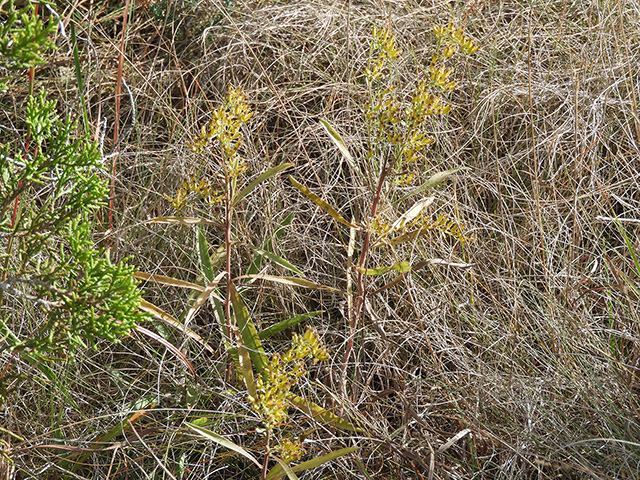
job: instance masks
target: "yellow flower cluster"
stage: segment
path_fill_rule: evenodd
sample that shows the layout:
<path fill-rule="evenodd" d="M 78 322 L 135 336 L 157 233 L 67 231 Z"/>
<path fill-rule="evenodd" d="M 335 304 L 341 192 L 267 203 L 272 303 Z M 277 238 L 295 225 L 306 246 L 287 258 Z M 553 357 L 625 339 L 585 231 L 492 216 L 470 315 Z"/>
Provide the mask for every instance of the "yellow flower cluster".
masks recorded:
<path fill-rule="evenodd" d="M 367 227 L 368 230 L 380 236 L 387 234 L 391 230 L 392 226 L 390 223 L 383 219 L 379 213 L 375 218 L 370 218 L 369 223 Z"/>
<path fill-rule="evenodd" d="M 226 102 L 214 111 L 211 119 L 207 126 L 203 127 L 199 136 L 193 143 L 192 150 L 199 153 L 211 142 L 216 138 L 226 159 L 232 158 L 237 152 L 242 142 L 242 137 L 241 126 L 247 123 L 253 114 L 247 102 L 247 97 L 240 88 L 231 86 L 230 85 Z"/>
<path fill-rule="evenodd" d="M 192 151 L 199 153 L 208 145 L 216 139 L 228 177 L 236 178 L 247 170 L 247 167 L 242 159 L 238 158 L 237 154 L 243 139 L 241 127 L 249 121 L 254 114 L 247 102 L 247 98 L 241 88 L 229 86 L 227 101 L 214 111 L 210 122 L 202 129 L 200 134 L 191 146 Z"/>
<path fill-rule="evenodd" d="M 417 179 L 415 170 L 414 172 L 399 174 L 393 181 L 393 185 L 402 187 L 403 186 L 407 186 L 413 184 Z"/>
<path fill-rule="evenodd" d="M 189 179 L 184 181 L 181 187 L 179 187 L 173 197 L 167 196 L 166 197 L 171 203 L 174 208 L 179 211 L 183 210 L 188 205 L 190 201 L 205 200 L 211 205 L 222 203 L 223 195 L 213 189 L 209 180 L 205 179 L 198 180 L 194 177 Z"/>
<path fill-rule="evenodd" d="M 415 240 L 431 231 L 437 231 L 454 238 L 462 244 L 469 242 L 473 239 L 464 234 L 464 226 L 442 214 L 435 221 L 425 212 L 421 212 L 418 216 L 405 224 L 397 225 L 392 225 L 382 218 L 381 214 L 369 221 L 368 230 L 377 235 L 377 239 L 373 243 L 373 247 L 378 247 L 401 244 Z"/>
<path fill-rule="evenodd" d="M 365 73 L 370 80 L 376 80 L 386 75 L 388 69 L 392 61 L 396 59 L 400 52 L 396 46 L 395 36 L 386 28 L 380 29 L 374 27 L 372 34 L 373 36 L 373 41 L 371 45 L 371 53 L 374 58 L 370 64 L 369 68 L 365 69 Z"/>
<path fill-rule="evenodd" d="M 379 244 L 396 244 L 414 240 L 430 231 L 437 231 L 454 238 L 462 244 L 472 240 L 464 234 L 464 226 L 449 218 L 445 214 L 441 215 L 434 221 L 427 215 L 423 213 L 404 227 L 393 231 L 398 235 L 391 238 L 380 241 Z"/>
<path fill-rule="evenodd" d="M 464 244 L 470 240 L 464 233 L 464 226 L 446 216 L 445 214 L 442 214 L 434 221 L 425 216 L 422 216 L 417 219 L 415 226 L 425 229 L 438 231 L 453 237 L 462 244 Z"/>
<path fill-rule="evenodd" d="M 446 59 L 458 52 L 474 53 L 477 49 L 472 41 L 465 37 L 462 29 L 452 24 L 434 27 L 437 43 L 431 64 L 423 78 L 417 81 L 409 104 L 404 106 L 392 67 L 399 54 L 395 39 L 390 30 L 374 28 L 371 46 L 371 59 L 365 74 L 370 92 L 370 98 L 365 116 L 368 122 L 372 143 L 369 150 L 369 157 L 375 156 L 376 146 L 383 149 L 383 154 L 388 154 L 385 145 L 392 145 L 396 169 L 402 169 L 405 164 L 415 162 L 424 148 L 434 142 L 434 138 L 426 132 L 425 123 L 428 117 L 436 115 L 444 115 L 450 112 L 450 106 L 445 103 L 441 95 L 452 91 L 458 86 L 452 78 L 454 70 L 444 65 Z"/>
<path fill-rule="evenodd" d="M 278 446 L 274 449 L 280 456 L 283 461 L 288 464 L 292 462 L 299 461 L 304 454 L 305 450 L 300 441 L 292 441 L 286 438 L 285 438 L 280 441 Z"/>
<path fill-rule="evenodd" d="M 249 398 L 253 407 L 264 421 L 267 427 L 271 429 L 285 422 L 287 418 L 287 409 L 292 387 L 296 384 L 299 378 L 307 372 L 305 361 L 309 357 L 314 363 L 328 359 L 328 351 L 320 341 L 317 331 L 312 328 L 308 328 L 302 337 L 294 333 L 291 347 L 284 355 L 274 354 L 263 370 L 263 375 L 258 376 L 256 383 L 257 391 L 257 398 Z"/>
<path fill-rule="evenodd" d="M 295 333 L 293 335 L 291 349 L 285 354 L 284 358 L 285 362 L 292 362 L 302 360 L 310 356 L 314 364 L 320 361 L 325 361 L 328 357 L 328 351 L 319 338 L 317 331 L 313 328 L 309 327 L 305 332 L 302 337 Z"/>
<path fill-rule="evenodd" d="M 443 56 L 447 58 L 451 57 L 459 50 L 467 54 L 473 54 L 479 49 L 473 42 L 473 41 L 465 36 L 463 28 L 455 25 L 454 23 L 450 23 L 446 26 L 442 25 L 437 25 L 432 28 L 439 44 L 443 45 Z"/>
<path fill-rule="evenodd" d="M 442 63 L 447 59 L 459 52 L 469 54 L 473 54 L 478 48 L 469 38 L 465 37 L 463 29 L 452 23 L 445 25 L 436 25 L 433 28 L 437 43 L 437 49 L 433 56 L 429 70 L 431 85 L 445 92 L 452 92 L 457 86 L 456 82 L 449 79 L 454 72 L 453 68 L 446 68 Z"/>

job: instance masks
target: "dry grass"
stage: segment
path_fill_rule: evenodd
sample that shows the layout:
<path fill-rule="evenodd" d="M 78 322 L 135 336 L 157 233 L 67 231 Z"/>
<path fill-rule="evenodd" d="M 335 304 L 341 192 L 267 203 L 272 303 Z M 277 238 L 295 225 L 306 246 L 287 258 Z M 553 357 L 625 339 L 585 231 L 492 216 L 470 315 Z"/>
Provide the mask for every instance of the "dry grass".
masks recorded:
<path fill-rule="evenodd" d="M 428 64 L 432 53 L 431 24 L 457 19 L 481 49 L 456 65 L 460 88 L 454 92 L 452 114 L 432 121 L 437 139 L 420 169 L 422 182 L 435 172 L 465 165 L 472 168 L 439 189 L 432 211 L 458 220 L 474 240 L 464 245 L 436 232 L 426 240 L 396 250 L 397 260 L 441 259 L 474 264 L 470 269 L 430 265 L 368 299 L 370 306 L 357 330 L 344 396 L 339 375 L 349 332 L 344 297 L 263 284 L 246 295 L 255 322 L 263 328 L 290 316 L 320 309 L 324 313 L 306 322 L 316 327 L 333 353 L 331 364 L 316 368 L 302 390 L 319 404 L 335 406 L 364 430 L 352 437 L 320 427 L 307 433 L 309 458 L 349 445 L 361 446 L 360 452 L 307 472 L 303 478 L 538 478 L 639 478 L 640 462 L 639 304 L 640 130 L 639 100 L 640 10 L 632 0 L 453 2 L 232 2 L 167 0 L 131 13 L 124 72 L 136 105 L 137 120 L 117 159 L 115 231 L 100 236 L 117 258 L 131 255 L 139 270 L 194 281 L 201 275 L 195 250 L 195 229 L 143 223 L 150 218 L 176 214 L 166 199 L 190 174 L 215 178 L 219 165 L 194 155 L 187 146 L 232 84 L 242 85 L 257 113 L 246 132 L 250 176 L 286 161 L 295 163 L 294 174 L 348 217 L 367 217 L 376 179 L 356 178 L 317 122 L 325 117 L 340 133 L 357 159 L 366 153 L 364 73 L 373 25 L 390 24 L 408 56 L 400 71 L 407 92 L 416 76 L 415 65 Z M 265 445 L 239 385 L 225 380 L 226 361 L 213 313 L 204 309 L 190 326 L 216 350 L 216 356 L 159 325 L 150 325 L 182 350 L 200 375 L 197 384 L 174 356 L 144 337 L 136 337 L 80 355 L 74 363 L 55 365 L 59 386 L 31 377 L 2 409 L 2 436 L 12 447 L 13 478 L 249 478 L 256 473 L 237 456 L 185 432 L 183 421 L 206 416 L 212 429 L 257 452 Z M 294 218 L 275 250 L 301 269 L 309 280 L 342 289 L 346 286 L 346 242 L 349 233 L 302 196 L 283 176 L 261 187 L 240 206 L 236 227 L 239 241 L 261 247 L 290 213 Z M 70 14 L 80 37 L 92 39 L 83 46 L 90 123 L 96 129 L 99 113 L 112 123 L 120 16 L 107 2 L 80 2 L 74 11 L 66 4 L 57 11 L 64 18 Z M 140 407 L 150 410 L 125 436 L 106 443 L 107 450 L 87 454 L 72 475 L 69 452 L 41 445 L 57 443 L 84 448 Z M 76 98 L 62 47 L 40 73 L 40 82 L 54 85 L 68 102 Z M 147 284 L 145 297 L 179 319 L 190 305 L 187 292 Z M 238 275 L 249 267 L 253 253 L 240 242 L 235 259 Z M 120 107 L 123 126 L 133 122 L 127 96 Z M 288 333 L 267 344 L 270 351 L 286 349 Z M 225 240 L 213 227 L 206 232 L 212 248 Z M 291 430 L 311 428 L 297 413 L 291 418 Z M 395 278 L 389 274 L 370 283 L 370 292 Z M 438 449 L 465 428 L 470 431 L 440 453 Z M 389 264 L 389 259 L 377 251 L 369 265 Z M 403 210 L 386 202 L 389 218 L 397 218 Z M 26 375 L 34 376 L 28 365 L 19 365 Z"/>

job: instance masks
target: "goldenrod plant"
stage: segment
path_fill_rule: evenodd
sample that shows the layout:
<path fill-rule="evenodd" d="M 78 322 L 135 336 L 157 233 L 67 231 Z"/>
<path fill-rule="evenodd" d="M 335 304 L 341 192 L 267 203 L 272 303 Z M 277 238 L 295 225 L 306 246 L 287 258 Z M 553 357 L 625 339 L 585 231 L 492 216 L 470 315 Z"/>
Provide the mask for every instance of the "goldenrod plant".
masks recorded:
<path fill-rule="evenodd" d="M 446 115 L 451 108 L 444 96 L 457 88 L 453 77 L 454 69 L 446 67 L 446 60 L 459 51 L 470 55 L 478 49 L 464 34 L 461 28 L 450 25 L 434 27 L 435 43 L 431 63 L 425 71 L 420 72 L 409 98 L 405 100 L 400 90 L 396 73 L 396 64 L 402 53 L 390 29 L 374 27 L 372 34 L 369 64 L 364 73 L 369 99 L 365 106 L 365 119 L 369 136 L 366 156 L 361 162 L 357 162 L 337 131 L 325 120 L 320 121 L 333 143 L 337 146 L 364 183 L 370 185 L 371 203 L 368 217 L 359 222 L 345 220 L 337 210 L 292 177 L 292 184 L 341 224 L 350 228 L 350 242 L 346 247 L 349 260 L 346 275 L 350 334 L 342 364 L 342 388 L 345 395 L 347 368 L 353 346 L 354 335 L 362 315 L 368 290 L 366 276 L 381 276 L 390 271 L 406 276 L 413 268 L 421 268 L 424 264 L 411 265 L 406 261 L 398 261 L 391 265 L 367 267 L 371 248 L 378 247 L 392 248 L 397 245 L 414 241 L 434 230 L 450 235 L 463 244 L 468 240 L 463 225 L 442 215 L 433 221 L 425 212 L 434 200 L 433 196 L 421 198 L 393 222 L 387 219 L 390 204 L 399 205 L 409 198 L 425 192 L 441 183 L 452 174 L 466 167 L 434 173 L 426 182 L 404 195 L 398 194 L 400 187 L 411 185 L 419 178 L 417 164 L 423 167 L 424 150 L 436 140 L 429 132 L 428 118 L 437 115 Z M 359 257 L 353 265 L 351 259 L 356 250 L 356 236 L 358 231 L 362 233 Z M 373 185 L 370 179 L 378 179 Z M 386 185 L 390 176 L 393 181 Z"/>
<path fill-rule="evenodd" d="M 210 223 L 223 230 L 223 247 L 212 260 L 206 236 L 201 229 L 197 231 L 199 259 L 205 282 L 185 314 L 182 324 L 152 304 L 145 302 L 144 308 L 161 320 L 179 328 L 201 343 L 206 342 L 188 329 L 188 324 L 206 302 L 212 303 L 220 328 L 221 336 L 247 392 L 247 400 L 262 424 L 259 428 L 264 429 L 266 440 L 260 478 L 275 479 L 314 467 L 342 455 L 353 452 L 354 448 L 341 449 L 296 465 L 291 464 L 301 459 L 304 449 L 289 428 L 285 428 L 288 408 L 295 407 L 311 414 L 324 424 L 350 431 L 358 430 L 353 425 L 319 406 L 295 394 L 291 390 L 306 372 L 305 360 L 322 361 L 327 359 L 328 354 L 315 329 L 309 327 L 303 335 L 293 334 L 292 347 L 283 354 L 273 353 L 269 358 L 262 342 L 278 332 L 295 325 L 315 313 L 305 314 L 282 320 L 259 333 L 242 296 L 250 287 L 242 282 L 261 280 L 296 287 L 332 290 L 305 279 L 299 269 L 273 252 L 274 239 L 261 247 L 248 246 L 256 255 L 245 274 L 241 276 L 232 262 L 232 255 L 244 242 L 239 237 L 235 207 L 260 184 L 293 166 L 287 163 L 273 167 L 250 181 L 246 179 L 247 163 L 241 155 L 244 127 L 254 114 L 243 91 L 239 87 L 230 86 L 224 103 L 212 112 L 212 117 L 191 145 L 191 150 L 206 159 L 212 157 L 219 170 L 214 185 L 208 178 L 193 176 L 183 182 L 174 195 L 167 198 L 177 213 L 183 213 L 187 206 L 196 207 L 203 199 L 208 207 L 202 217 L 164 217 L 150 220 L 154 222 L 202 226 Z M 204 437 L 233 450 L 257 464 L 255 458 L 242 447 L 193 422 L 188 425 Z M 260 265 L 265 259 L 297 275 L 293 277 L 259 274 Z M 138 273 L 140 277 L 163 284 L 193 288 L 193 284 L 173 279 Z M 274 468 L 268 469 L 271 460 L 278 462 Z"/>

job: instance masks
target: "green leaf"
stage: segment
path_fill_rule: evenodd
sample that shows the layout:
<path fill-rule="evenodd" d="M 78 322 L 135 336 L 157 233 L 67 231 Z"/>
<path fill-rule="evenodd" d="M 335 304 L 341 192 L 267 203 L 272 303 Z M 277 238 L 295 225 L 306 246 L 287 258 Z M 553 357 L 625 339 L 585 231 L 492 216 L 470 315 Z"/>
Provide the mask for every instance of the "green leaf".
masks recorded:
<path fill-rule="evenodd" d="M 367 275 L 376 276 L 382 275 L 390 271 L 395 271 L 399 273 L 405 273 L 411 270 L 410 263 L 405 261 L 401 261 L 391 266 L 382 267 L 374 268 L 369 269 L 359 268 L 359 271 Z"/>
<path fill-rule="evenodd" d="M 239 279 L 248 278 L 265 280 L 287 285 L 313 289 L 330 291 L 334 293 L 345 294 L 343 291 L 326 286 L 321 285 L 308 280 L 295 277 L 284 277 L 261 274 L 257 274 L 253 275 L 244 275 L 236 278 Z"/>
<path fill-rule="evenodd" d="M 245 385 L 250 398 L 254 400 L 258 398 L 256 385 L 253 373 L 253 369 L 250 355 L 242 340 L 241 336 L 238 336 L 237 341 L 237 347 L 238 361 Z"/>
<path fill-rule="evenodd" d="M 317 419 L 326 425 L 335 427 L 345 431 L 358 432 L 362 430 L 351 423 L 314 403 L 306 400 L 298 396 L 293 396 L 290 400 L 295 406 L 309 415 Z"/>
<path fill-rule="evenodd" d="M 284 218 L 280 225 L 275 231 L 272 235 L 265 239 L 263 246 L 263 250 L 273 253 L 274 246 L 279 240 L 284 233 L 287 226 L 291 224 L 294 215 L 295 214 L 291 213 Z M 256 256 L 253 261 L 246 273 L 249 274 L 257 274 L 262 266 L 264 256 Z"/>
<path fill-rule="evenodd" d="M 232 206 L 234 206 L 241 200 L 246 196 L 256 187 L 261 183 L 283 171 L 294 166 L 294 163 L 286 163 L 272 168 L 247 184 L 241 191 L 236 194 L 232 201 Z"/>
<path fill-rule="evenodd" d="M 230 295 L 237 326 L 239 330 L 245 345 L 249 352 L 253 366 L 258 373 L 262 374 L 265 366 L 268 362 L 267 358 L 265 354 L 258 334 L 254 324 L 249 315 L 249 313 L 234 285 L 230 283 Z"/>
<path fill-rule="evenodd" d="M 202 427 L 208 425 L 212 423 L 212 419 L 208 417 L 199 417 L 190 422 L 190 423 L 199 427 Z"/>
<path fill-rule="evenodd" d="M 264 257 L 270 260 L 274 263 L 278 265 L 299 275 L 303 275 L 303 272 L 286 260 L 281 257 L 277 255 L 262 249 L 253 246 L 249 246 L 253 251 L 259 255 Z"/>
<path fill-rule="evenodd" d="M 277 323 L 258 333 L 261 340 L 264 340 L 272 336 L 285 329 L 293 326 L 307 319 L 320 314 L 324 311 L 317 311 L 313 312 L 310 312 L 292 317 Z"/>
<path fill-rule="evenodd" d="M 222 338 L 228 350 L 233 347 L 229 344 L 230 334 L 226 320 L 224 310 L 224 303 L 219 299 L 215 296 L 209 297 L 214 310 L 214 316 L 217 322 L 219 327 L 222 334 Z"/>
<path fill-rule="evenodd" d="M 296 466 L 290 467 L 291 471 L 296 473 L 301 472 L 315 468 L 334 459 L 351 453 L 359 449 L 359 447 L 347 447 L 316 458 L 302 463 Z M 279 480 L 285 473 L 285 472 L 281 465 L 277 465 L 266 475 L 266 480 Z"/>
<path fill-rule="evenodd" d="M 355 163 L 353 158 L 341 137 L 335 129 L 324 119 L 320 119 L 320 123 L 328 134 L 333 143 L 337 146 L 343 155 L 350 165 L 352 167 L 355 169 Z"/>
<path fill-rule="evenodd" d="M 243 448 L 235 443 L 211 431 L 189 422 L 185 422 L 186 425 L 204 438 L 214 442 L 247 458 L 260 468 L 263 466 L 258 462 L 256 458 Z"/>
<path fill-rule="evenodd" d="M 395 205 L 413 196 L 421 193 L 429 189 L 436 187 L 444 181 L 450 176 L 460 171 L 465 171 L 471 169 L 468 167 L 461 167 L 457 168 L 439 172 L 433 175 L 423 184 L 394 202 Z"/>
<path fill-rule="evenodd" d="M 290 180 L 295 187 L 299 190 L 313 202 L 317 205 L 327 213 L 338 222 L 342 224 L 351 228 L 361 228 L 357 225 L 353 224 L 349 222 L 341 216 L 335 208 L 330 205 L 325 201 L 318 196 L 313 193 L 309 190 L 303 185 L 299 183 L 291 176 L 289 176 Z"/>

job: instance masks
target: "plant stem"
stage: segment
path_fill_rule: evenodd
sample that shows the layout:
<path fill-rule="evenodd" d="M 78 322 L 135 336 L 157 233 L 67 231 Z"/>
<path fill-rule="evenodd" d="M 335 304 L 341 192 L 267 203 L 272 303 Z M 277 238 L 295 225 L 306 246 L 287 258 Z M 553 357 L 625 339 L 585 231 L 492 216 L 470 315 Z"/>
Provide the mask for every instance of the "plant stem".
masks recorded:
<path fill-rule="evenodd" d="M 261 475 L 261 480 L 265 480 L 266 478 L 268 465 L 268 461 L 270 456 L 270 445 L 269 447 L 270 439 L 270 428 L 266 428 L 266 453 L 264 458 L 262 470 Z"/>
<path fill-rule="evenodd" d="M 346 396 L 346 381 L 347 367 L 353 348 L 355 334 L 365 301 L 366 293 L 365 277 L 363 272 L 370 245 L 371 233 L 369 229 L 366 229 L 361 252 L 357 265 L 357 295 L 354 307 L 354 312 L 350 312 L 349 317 L 349 335 L 347 345 L 343 359 L 341 369 L 341 387 L 344 395 Z M 376 217 L 378 207 L 380 202 L 382 188 L 387 177 L 393 167 L 394 161 L 390 164 L 387 157 L 380 174 L 376 191 L 371 208 L 370 218 Z"/>

